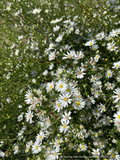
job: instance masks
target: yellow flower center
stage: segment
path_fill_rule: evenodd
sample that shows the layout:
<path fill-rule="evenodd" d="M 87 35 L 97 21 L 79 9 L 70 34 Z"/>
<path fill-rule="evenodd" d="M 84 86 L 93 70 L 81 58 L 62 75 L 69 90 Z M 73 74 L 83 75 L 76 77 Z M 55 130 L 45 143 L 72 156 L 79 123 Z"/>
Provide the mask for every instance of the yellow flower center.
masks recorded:
<path fill-rule="evenodd" d="M 58 140 L 58 143 L 60 143 L 60 140 Z"/>
<path fill-rule="evenodd" d="M 82 149 L 86 148 L 84 147 L 86 146 L 82 146 Z"/>
<path fill-rule="evenodd" d="M 40 134 L 39 138 L 42 139 L 42 136 Z"/>
<path fill-rule="evenodd" d="M 64 123 L 63 128 L 66 128 L 68 126 L 65 124 Z"/>
<path fill-rule="evenodd" d="M 68 58 L 71 58 L 71 55 L 68 55 Z"/>
<path fill-rule="evenodd" d="M 96 114 L 97 113 L 100 111 L 96 110 Z"/>
<path fill-rule="evenodd" d="M 63 71 L 59 71 L 60 75 L 62 72 Z"/>
<path fill-rule="evenodd" d="M 50 88 L 53 88 L 53 85 L 51 85 Z"/>
<path fill-rule="evenodd" d="M 54 155 L 55 156 L 58 154 L 55 152 Z"/>
<path fill-rule="evenodd" d="M 60 83 L 59 88 L 63 88 L 63 85 L 61 84 Z"/>
<path fill-rule="evenodd" d="M 68 92 L 70 92 L 70 89 L 65 90 Z"/>
<path fill-rule="evenodd" d="M 58 107 L 60 107 L 60 103 L 58 103 Z"/>
<path fill-rule="evenodd" d="M 114 49 L 114 46 L 111 48 Z"/>
<path fill-rule="evenodd" d="M 29 98 L 32 98 L 32 95 L 29 95 Z"/>
<path fill-rule="evenodd" d="M 120 115 L 118 115 L 118 119 L 120 119 Z"/>
<path fill-rule="evenodd" d="M 113 152 L 112 156 L 114 159 L 116 157 L 114 153 Z"/>
<path fill-rule="evenodd" d="M 92 45 L 92 42 L 90 42 L 89 45 Z"/>
<path fill-rule="evenodd" d="M 31 118 L 31 114 L 29 114 L 29 118 Z"/>
<path fill-rule="evenodd" d="M 65 96 L 64 101 L 67 101 L 69 99 L 66 97 Z"/>
<path fill-rule="evenodd" d="M 120 98 L 120 94 L 118 94 L 119 99 Z"/>
<path fill-rule="evenodd" d="M 79 100 L 78 102 L 77 100 L 76 105 L 78 105 L 79 107 L 80 103 Z"/>
<path fill-rule="evenodd" d="M 37 146 L 39 145 L 35 146 L 35 148 L 37 151 L 39 147 Z"/>

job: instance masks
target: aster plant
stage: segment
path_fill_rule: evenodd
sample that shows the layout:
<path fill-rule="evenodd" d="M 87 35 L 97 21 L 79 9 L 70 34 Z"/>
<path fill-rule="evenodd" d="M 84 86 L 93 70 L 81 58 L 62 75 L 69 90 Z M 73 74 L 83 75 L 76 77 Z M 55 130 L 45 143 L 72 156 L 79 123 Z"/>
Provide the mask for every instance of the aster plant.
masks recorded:
<path fill-rule="evenodd" d="M 0 8 L 1 16 L 1 26 L 3 39 L 1 45 L 2 68 L 1 72 L 3 80 L 0 79 L 2 85 L 0 94 L 1 98 L 0 119 L 1 126 L 0 133 L 1 137 L 0 146 L 0 156 L 6 159 L 50 160 L 70 158 L 74 159 L 77 158 L 90 157 L 91 160 L 95 158 L 110 159 L 119 159 L 120 155 L 120 147 L 119 143 L 120 129 L 120 64 L 120 59 L 119 55 L 120 51 L 119 43 L 120 29 L 120 22 L 118 17 L 120 16 L 119 7 L 120 4 L 118 0 L 114 0 L 102 1 L 102 5 L 98 1 L 94 1 L 95 6 L 87 1 L 62 1 L 50 2 L 42 1 L 44 2 L 32 1 L 11 0 L 10 2 L 0 3 L 2 7 Z"/>

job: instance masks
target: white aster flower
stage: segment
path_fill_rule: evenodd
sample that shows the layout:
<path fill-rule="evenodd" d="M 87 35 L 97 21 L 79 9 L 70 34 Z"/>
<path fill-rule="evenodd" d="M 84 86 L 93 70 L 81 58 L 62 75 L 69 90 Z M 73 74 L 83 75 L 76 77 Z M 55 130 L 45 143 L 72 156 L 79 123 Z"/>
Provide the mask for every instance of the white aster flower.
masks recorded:
<path fill-rule="evenodd" d="M 120 88 L 116 88 L 118 89 L 115 89 L 115 91 L 112 91 L 117 95 L 111 97 L 115 98 L 115 102 L 114 100 L 115 103 L 119 101 L 120 99 Z"/>
<path fill-rule="evenodd" d="M 92 153 L 94 157 L 99 158 L 100 153 L 99 149 L 94 149 L 93 147 L 92 152 Z"/>
<path fill-rule="evenodd" d="M 56 84 L 55 88 L 57 91 L 64 92 L 67 88 L 68 85 L 63 81 L 59 80 L 60 81 L 56 82 Z"/>
<path fill-rule="evenodd" d="M 95 44 L 96 43 L 95 40 L 91 40 L 87 42 L 86 41 L 85 46 L 91 46 Z"/>
<path fill-rule="evenodd" d="M 86 151 L 87 149 L 87 145 L 83 144 L 80 144 L 79 146 L 81 150 L 82 151 Z"/>
<path fill-rule="evenodd" d="M 30 110 L 26 113 L 25 118 L 26 116 L 26 122 L 30 121 L 31 124 L 32 122 L 33 112 L 32 114 L 31 110 Z"/>
<path fill-rule="evenodd" d="M 59 96 L 59 100 L 58 100 L 64 108 L 65 107 L 67 106 L 68 108 L 68 104 L 71 104 L 72 99 L 70 99 L 71 95 L 72 94 L 65 92 L 67 93 L 63 93 L 63 94 Z"/>
<path fill-rule="evenodd" d="M 108 78 L 112 77 L 112 75 L 113 71 L 109 70 L 108 69 L 106 75 Z"/>
<path fill-rule="evenodd" d="M 14 147 L 14 154 L 17 154 L 19 151 L 19 147 L 20 146 L 16 145 Z"/>
<path fill-rule="evenodd" d="M 38 135 L 37 133 L 37 139 L 36 140 L 39 144 L 41 142 L 42 144 L 42 140 L 46 137 L 44 133 L 44 132 L 41 131 Z"/>
<path fill-rule="evenodd" d="M 74 57 L 75 53 L 74 49 L 73 51 L 72 49 L 69 53 L 68 51 L 66 55 L 65 53 L 64 56 L 62 59 L 70 59 Z"/>
<path fill-rule="evenodd" d="M 69 128 L 68 124 L 69 122 L 64 123 L 66 122 L 61 122 L 62 124 L 62 126 L 60 126 L 60 130 L 61 134 L 63 131 L 65 133 Z"/>
<path fill-rule="evenodd" d="M 55 52 L 50 52 L 49 57 L 49 61 L 56 59 L 55 58 Z"/>
<path fill-rule="evenodd" d="M 78 79 L 82 79 L 86 73 L 82 72 L 84 71 L 83 67 L 81 70 L 79 67 L 76 68 L 77 72 L 76 70 L 76 75 Z"/>
<path fill-rule="evenodd" d="M 80 110 L 84 108 L 85 106 L 85 102 L 82 98 L 78 98 L 74 100 L 73 105 L 76 110 Z"/>
<path fill-rule="evenodd" d="M 56 104 L 54 106 L 55 110 L 57 110 L 57 112 L 61 112 L 59 111 L 62 110 L 63 107 L 59 101 L 56 101 Z"/>
<path fill-rule="evenodd" d="M 41 9 L 34 9 L 32 12 L 33 14 L 40 13 Z"/>
<path fill-rule="evenodd" d="M 47 92 L 50 92 L 54 87 L 54 82 L 49 83 L 49 81 L 46 86 Z"/>
<path fill-rule="evenodd" d="M 60 28 L 60 26 L 56 25 L 56 27 L 53 27 L 53 31 L 58 31 Z"/>
<path fill-rule="evenodd" d="M 62 117 L 61 123 L 62 122 L 68 123 L 67 122 L 69 123 L 70 118 L 71 120 L 70 114 L 71 114 L 70 110 L 67 114 L 65 111 L 65 115 L 62 115 L 63 119 Z"/>
<path fill-rule="evenodd" d="M 64 35 L 59 35 L 61 36 L 57 37 L 55 41 L 58 42 L 60 42 L 62 40 L 63 36 Z"/>
<path fill-rule="evenodd" d="M 36 141 L 32 147 L 32 150 L 33 154 L 38 154 L 41 150 L 40 144 L 37 142 Z"/>
<path fill-rule="evenodd" d="M 116 62 L 113 63 L 114 66 L 111 68 L 116 68 L 116 69 L 120 68 L 120 61 Z"/>

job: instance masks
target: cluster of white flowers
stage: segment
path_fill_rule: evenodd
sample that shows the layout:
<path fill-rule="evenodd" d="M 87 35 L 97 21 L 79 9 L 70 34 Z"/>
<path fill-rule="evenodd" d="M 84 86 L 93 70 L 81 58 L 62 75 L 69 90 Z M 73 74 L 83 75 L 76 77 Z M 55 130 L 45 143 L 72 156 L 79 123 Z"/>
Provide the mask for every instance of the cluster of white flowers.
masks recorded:
<path fill-rule="evenodd" d="M 41 44 L 46 47 L 41 55 L 40 50 L 39 40 L 35 39 L 34 34 L 36 25 L 32 26 L 29 34 L 31 38 L 28 39 L 24 53 L 27 53 L 27 49 L 33 53 L 35 52 L 34 57 L 32 54 L 28 55 L 41 60 L 41 65 L 44 61 L 45 67 L 38 67 L 30 73 L 34 78 L 29 81 L 31 85 L 24 96 L 25 108 L 20 104 L 18 108 L 20 112 L 17 118 L 17 122 L 19 123 L 21 128 L 17 135 L 17 142 L 14 142 L 12 150 L 14 155 L 21 153 L 34 155 L 37 160 L 43 159 L 43 155 L 45 160 L 51 160 L 60 159 L 60 157 L 67 149 L 72 150 L 76 153 L 81 153 L 82 155 L 88 151 L 93 157 L 97 158 L 106 151 L 106 149 L 110 143 L 116 143 L 115 139 L 105 138 L 106 133 L 105 128 L 109 128 L 114 125 L 115 129 L 120 133 L 120 87 L 115 85 L 120 82 L 120 61 L 111 61 L 109 67 L 109 57 L 107 53 L 118 55 L 120 51 L 119 44 L 115 41 L 120 35 L 120 28 L 114 29 L 108 33 L 105 31 L 101 31 L 91 38 L 91 32 L 89 28 L 89 36 L 86 38 L 82 37 L 85 41 L 84 45 L 80 40 L 83 33 L 83 27 L 79 28 L 79 17 L 75 16 L 73 19 L 69 17 L 65 19 L 65 15 L 49 22 L 52 27 L 48 40 L 44 39 Z M 109 149 L 105 156 L 110 154 L 112 158 L 117 158 L 118 151 L 117 153 L 115 149 Z M 120 7 L 113 5 L 118 4 L 118 0 L 108 0 L 107 4 L 112 4 L 116 13 Z M 17 45 L 12 45 L 10 48 L 13 52 L 18 57 L 20 53 L 20 49 L 17 49 Z M 40 16 L 41 9 L 34 8 L 31 12 L 33 16 Z M 18 41 L 20 44 L 24 36 L 18 36 Z M 11 75 L 10 71 L 4 78 L 9 79 Z M 113 116 L 110 109 L 113 108 L 112 110 L 118 109 Z M 0 156 L 4 158 L 5 153 L 0 150 Z M 10 2 L 5 10 L 10 10 L 11 4 Z M 76 45 L 80 42 L 82 47 L 74 46 L 75 41 Z M 23 70 L 27 72 L 25 67 L 27 63 L 25 61 Z M 10 103 L 12 99 L 9 98 L 5 100 Z M 22 142 L 24 142 L 24 150 L 22 150 Z M 21 62 L 15 67 L 19 68 Z M 50 12 L 48 8 L 45 12 L 46 13 Z M 44 19 L 40 19 L 41 24 Z M 103 13 L 106 14 L 107 10 Z M 21 27 L 23 24 L 21 21 Z M 114 118 L 114 124 L 112 123 Z M 76 38 L 74 39 L 73 34 Z"/>

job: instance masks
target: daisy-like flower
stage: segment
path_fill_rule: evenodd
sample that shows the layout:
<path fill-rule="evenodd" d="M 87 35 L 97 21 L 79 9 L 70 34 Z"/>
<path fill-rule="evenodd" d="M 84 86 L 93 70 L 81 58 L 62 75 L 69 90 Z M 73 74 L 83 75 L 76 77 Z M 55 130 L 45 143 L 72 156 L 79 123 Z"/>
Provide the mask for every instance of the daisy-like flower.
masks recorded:
<path fill-rule="evenodd" d="M 28 90 L 26 94 L 25 95 L 25 99 L 27 100 L 24 100 L 28 103 L 26 104 L 30 104 L 32 101 L 33 95 L 32 91 Z"/>
<path fill-rule="evenodd" d="M 47 83 L 46 88 L 48 93 L 49 92 L 54 88 L 54 82 L 50 82 L 52 83 Z"/>
<path fill-rule="evenodd" d="M 96 37 L 97 40 L 102 40 L 104 37 L 104 32 L 101 32 L 97 34 Z"/>
<path fill-rule="evenodd" d="M 78 60 L 84 57 L 83 52 L 81 51 L 77 51 L 77 55 L 75 52 L 74 56 L 75 60 Z"/>
<path fill-rule="evenodd" d="M 17 154 L 19 151 L 19 147 L 20 146 L 16 145 L 14 147 L 14 154 Z"/>
<path fill-rule="evenodd" d="M 99 111 L 99 107 L 97 106 L 98 107 L 92 110 L 93 115 L 98 116 L 96 117 L 100 117 L 101 116 L 101 112 Z"/>
<path fill-rule="evenodd" d="M 50 23 L 56 23 L 61 21 L 62 19 L 61 17 L 60 19 L 56 19 L 51 21 Z"/>
<path fill-rule="evenodd" d="M 115 84 L 113 83 L 106 82 L 108 83 L 106 84 L 107 86 L 106 90 L 110 90 L 111 89 L 112 91 L 115 86 Z"/>
<path fill-rule="evenodd" d="M 106 75 L 108 78 L 112 77 L 112 75 L 113 71 L 109 70 L 108 69 Z"/>
<path fill-rule="evenodd" d="M 86 105 L 89 106 L 92 104 L 90 103 L 95 104 L 95 102 L 94 98 L 89 96 L 90 95 L 87 95 L 87 99 L 84 101 L 86 101 Z"/>
<path fill-rule="evenodd" d="M 120 121 L 120 109 L 118 112 L 113 115 L 114 118 L 115 116 L 115 119 Z"/>
<path fill-rule="evenodd" d="M 79 146 L 81 150 L 82 151 L 86 151 L 87 149 L 87 145 L 83 144 L 80 144 Z"/>
<path fill-rule="evenodd" d="M 64 92 L 67 88 L 67 84 L 63 81 L 59 80 L 58 82 L 56 82 L 55 86 L 56 84 L 55 88 L 57 91 Z"/>
<path fill-rule="evenodd" d="M 95 62 L 99 62 L 98 61 L 100 57 L 100 55 L 96 55 L 94 58 Z"/>
<path fill-rule="evenodd" d="M 116 68 L 116 69 L 120 68 L 120 61 L 118 62 L 114 62 L 113 65 L 115 65 L 111 68 Z"/>
<path fill-rule="evenodd" d="M 54 49 L 55 45 L 56 44 L 50 43 L 49 46 L 49 50 Z"/>
<path fill-rule="evenodd" d="M 111 33 L 110 31 L 110 36 L 113 37 L 118 37 L 119 31 L 118 29 L 114 30 L 114 28 Z"/>
<path fill-rule="evenodd" d="M 86 41 L 85 46 L 91 46 L 95 44 L 96 43 L 95 40 L 91 40 L 87 42 Z"/>
<path fill-rule="evenodd" d="M 19 50 L 18 48 L 15 52 L 15 55 L 18 56 Z"/>
<path fill-rule="evenodd" d="M 51 150 L 51 154 L 49 160 L 55 160 L 59 158 L 58 156 L 61 154 L 59 153 L 55 150 Z"/>
<path fill-rule="evenodd" d="M 55 110 L 57 110 L 57 112 L 61 112 L 59 111 L 62 110 L 63 107 L 59 101 L 56 101 L 56 104 L 54 106 Z"/>
<path fill-rule="evenodd" d="M 111 43 L 108 43 L 107 45 L 107 49 L 111 51 L 112 51 L 116 50 L 117 46 L 116 48 L 114 42 Z"/>
<path fill-rule="evenodd" d="M 76 29 L 75 32 L 77 34 L 79 34 L 80 31 L 78 30 L 80 29 Z"/>
<path fill-rule="evenodd" d="M 80 110 L 84 108 L 85 106 L 85 102 L 82 98 L 78 98 L 74 100 L 73 105 L 76 110 Z"/>
<path fill-rule="evenodd" d="M 98 49 L 98 45 L 94 44 L 94 46 L 93 44 L 91 48 L 93 49 L 91 50 L 95 50 L 94 51 Z"/>
<path fill-rule="evenodd" d="M 37 139 L 36 140 L 39 144 L 41 142 L 42 143 L 43 138 L 45 138 L 46 137 L 44 133 L 44 132 L 41 131 L 38 135 L 37 133 Z"/>
<path fill-rule="evenodd" d="M 49 61 L 56 59 L 55 58 L 55 52 L 50 52 L 49 57 Z"/>
<path fill-rule="evenodd" d="M 76 68 L 77 72 L 76 70 L 76 75 L 78 79 L 82 79 L 86 73 L 82 72 L 84 71 L 83 67 L 81 70 L 79 67 Z"/>
<path fill-rule="evenodd" d="M 70 118 L 71 120 L 70 114 L 71 114 L 70 110 L 67 114 L 65 111 L 65 115 L 62 115 L 63 119 L 62 117 L 61 123 L 62 122 L 68 123 L 67 122 L 69 123 Z"/>
<path fill-rule="evenodd" d="M 33 146 L 32 144 L 32 150 L 33 154 L 38 154 L 41 150 L 40 143 L 36 142 L 35 142 Z"/>
<path fill-rule="evenodd" d="M 42 100 L 43 98 L 41 94 L 39 98 L 35 97 L 34 96 L 34 101 L 36 105 L 37 103 L 41 105 L 40 106 L 42 105 Z"/>
<path fill-rule="evenodd" d="M 74 57 L 75 53 L 74 49 L 73 51 L 72 49 L 69 53 L 68 51 L 66 55 L 65 53 L 64 56 L 62 59 L 70 59 Z"/>
<path fill-rule="evenodd" d="M 41 9 L 34 9 L 32 12 L 33 14 L 40 13 Z"/>
<path fill-rule="evenodd" d="M 99 149 L 95 149 L 93 148 L 91 153 L 92 153 L 94 157 L 99 158 L 100 153 Z"/>
<path fill-rule="evenodd" d="M 61 36 L 57 37 L 55 41 L 58 42 L 60 42 L 62 40 L 63 36 L 64 35 L 59 35 Z"/>
<path fill-rule="evenodd" d="M 100 105 L 98 105 L 99 109 L 101 112 L 105 111 L 106 108 L 105 105 L 104 105 L 100 103 Z"/>
<path fill-rule="evenodd" d="M 60 130 L 61 134 L 63 131 L 64 133 L 69 129 L 68 122 L 69 124 L 68 120 L 65 124 L 65 122 L 61 122 L 62 124 L 62 126 L 60 126 Z"/>
<path fill-rule="evenodd" d="M 80 134 L 81 134 L 83 138 L 87 138 L 89 135 L 90 134 L 86 132 L 86 129 L 82 129 L 80 132 Z"/>
<path fill-rule="evenodd" d="M 58 31 L 60 28 L 60 26 L 56 25 L 56 27 L 53 27 L 53 31 Z"/>
<path fill-rule="evenodd" d="M 70 93 L 64 92 L 66 93 L 62 93 L 60 96 L 58 101 L 60 102 L 63 107 L 66 107 L 67 106 L 68 108 L 68 104 L 71 104 L 72 99 L 70 99 L 71 95 Z"/>
<path fill-rule="evenodd" d="M 31 124 L 32 122 L 33 112 L 32 114 L 31 110 L 30 110 L 26 113 L 25 118 L 26 116 L 26 122 L 30 121 Z"/>
<path fill-rule="evenodd" d="M 99 121 L 101 122 L 105 125 L 110 125 L 110 120 L 112 119 L 108 116 L 104 115 L 102 119 Z"/>

